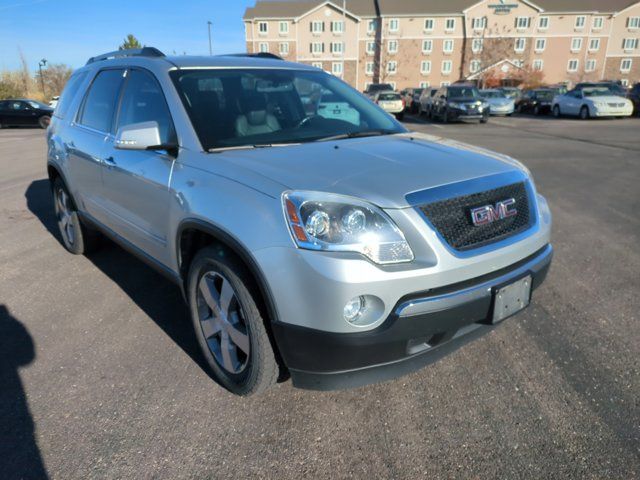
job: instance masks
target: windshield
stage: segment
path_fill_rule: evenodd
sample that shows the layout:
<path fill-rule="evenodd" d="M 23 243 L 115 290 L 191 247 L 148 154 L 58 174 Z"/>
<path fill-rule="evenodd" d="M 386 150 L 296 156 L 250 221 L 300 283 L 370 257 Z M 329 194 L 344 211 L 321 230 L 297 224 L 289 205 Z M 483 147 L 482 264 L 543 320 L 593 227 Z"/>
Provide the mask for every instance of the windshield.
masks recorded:
<path fill-rule="evenodd" d="M 536 91 L 535 92 L 535 96 L 539 99 L 545 99 L 543 100 L 551 99 L 554 97 L 555 93 L 554 91 L 548 90 L 538 90 Z"/>
<path fill-rule="evenodd" d="M 506 98 L 506 97 L 503 92 L 492 90 L 486 90 L 481 92 L 483 97 L 488 98 Z"/>
<path fill-rule="evenodd" d="M 32 107 L 36 109 L 47 108 L 51 108 L 46 105 L 36 101 L 30 100 L 26 102 Z"/>
<path fill-rule="evenodd" d="M 479 90 L 473 87 L 449 87 L 448 92 L 448 96 L 451 98 L 480 98 L 481 96 Z"/>
<path fill-rule="evenodd" d="M 374 131 L 378 134 L 405 133 L 406 129 L 369 100 L 335 77 L 325 72 L 263 69 L 200 69 L 196 70 L 177 70 L 170 73 L 198 136 L 205 150 L 239 147 L 308 142 L 344 135 L 360 135 Z"/>
<path fill-rule="evenodd" d="M 586 97 L 608 96 L 615 95 L 612 91 L 607 88 L 603 87 L 598 87 L 600 88 L 583 88 L 583 96 Z"/>

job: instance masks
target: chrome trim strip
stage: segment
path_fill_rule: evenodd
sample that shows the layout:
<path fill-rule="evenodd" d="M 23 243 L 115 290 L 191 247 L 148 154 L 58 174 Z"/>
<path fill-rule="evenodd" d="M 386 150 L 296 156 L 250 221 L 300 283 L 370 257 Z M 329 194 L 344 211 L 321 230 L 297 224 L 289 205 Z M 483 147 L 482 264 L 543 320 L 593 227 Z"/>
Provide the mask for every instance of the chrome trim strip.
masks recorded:
<path fill-rule="evenodd" d="M 491 296 L 493 287 L 520 276 L 545 264 L 550 260 L 553 250 L 552 246 L 549 243 L 540 254 L 523 265 L 508 273 L 471 287 L 457 291 L 437 296 L 415 299 L 402 303 L 396 308 L 395 313 L 400 317 L 408 317 L 436 312 L 452 308 L 459 305 L 475 300 Z"/>

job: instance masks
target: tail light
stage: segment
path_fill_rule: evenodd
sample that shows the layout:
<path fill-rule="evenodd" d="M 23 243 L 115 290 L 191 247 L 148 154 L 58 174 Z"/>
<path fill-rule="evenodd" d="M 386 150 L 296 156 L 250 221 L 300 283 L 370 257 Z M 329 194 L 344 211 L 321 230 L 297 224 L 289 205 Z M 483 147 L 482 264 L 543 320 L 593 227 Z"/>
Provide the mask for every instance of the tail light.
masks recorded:
<path fill-rule="evenodd" d="M 405 107 L 406 107 L 406 102 L 405 98 L 402 98 L 402 106 Z"/>

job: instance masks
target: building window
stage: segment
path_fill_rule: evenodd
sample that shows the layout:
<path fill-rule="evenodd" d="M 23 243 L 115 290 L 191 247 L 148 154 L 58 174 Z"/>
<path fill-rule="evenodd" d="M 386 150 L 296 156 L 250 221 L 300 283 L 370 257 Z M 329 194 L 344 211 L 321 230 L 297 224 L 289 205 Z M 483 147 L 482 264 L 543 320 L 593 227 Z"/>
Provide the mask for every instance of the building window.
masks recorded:
<path fill-rule="evenodd" d="M 370 75 L 370 76 L 374 74 L 374 62 L 366 62 L 365 69 L 365 71 L 366 75 Z"/>
<path fill-rule="evenodd" d="M 627 79 L 621 79 L 620 82 L 622 86 L 627 87 L 629 86 L 629 80 Z"/>
<path fill-rule="evenodd" d="M 279 44 L 279 52 L 281 56 L 285 56 L 289 54 L 289 43 L 285 42 L 283 42 Z"/>
<path fill-rule="evenodd" d="M 481 67 L 481 61 L 479 60 L 472 60 L 470 63 L 470 72 L 472 73 L 476 73 L 480 71 Z"/>
<path fill-rule="evenodd" d="M 625 58 L 627 59 L 621 59 L 620 70 L 622 72 L 628 72 L 631 70 L 632 64 L 632 59 Z"/>
<path fill-rule="evenodd" d="M 259 45 L 259 52 L 262 53 L 268 53 L 269 51 L 269 47 L 268 43 L 262 42 Z"/>
<path fill-rule="evenodd" d="M 586 21 L 586 17 L 584 16 L 577 16 L 576 18 L 575 25 L 575 29 L 583 29 L 585 25 Z"/>
<path fill-rule="evenodd" d="M 594 52 L 598 51 L 600 46 L 600 39 L 598 38 L 594 38 L 590 40 L 589 47 L 589 51 Z"/>
<path fill-rule="evenodd" d="M 531 17 L 516 17 L 516 22 L 515 22 L 517 30 L 524 30 L 530 27 L 531 19 Z"/>
<path fill-rule="evenodd" d="M 538 71 L 542 71 L 543 69 L 543 60 L 541 59 L 535 59 L 533 62 L 533 70 Z"/>
<path fill-rule="evenodd" d="M 392 75 L 397 73 L 397 62 L 395 61 L 389 61 L 387 64 L 387 73 Z"/>
<path fill-rule="evenodd" d="M 369 20 L 367 24 L 367 32 L 370 34 L 372 34 L 376 32 L 377 28 L 377 20 L 375 19 L 371 20 Z"/>
<path fill-rule="evenodd" d="M 316 35 L 321 33 L 325 31 L 324 22 L 322 21 L 314 21 L 310 22 L 310 30 L 313 34 L 317 34 Z"/>
<path fill-rule="evenodd" d="M 627 38 L 623 40 L 623 49 L 626 51 L 631 51 L 637 48 L 638 47 L 639 39 L 637 38 Z"/>
<path fill-rule="evenodd" d="M 372 41 L 368 41 L 366 44 L 366 53 L 369 55 L 373 55 L 375 52 L 376 47 L 376 43 Z"/>
<path fill-rule="evenodd" d="M 580 51 L 582 47 L 582 43 L 583 39 L 581 38 L 573 38 L 571 44 L 571 51 L 574 52 L 578 52 Z"/>
<path fill-rule="evenodd" d="M 324 53 L 324 43 L 320 42 L 312 42 L 310 45 L 310 52 L 313 54 L 319 54 Z"/>
<path fill-rule="evenodd" d="M 512 62 L 514 65 L 520 68 L 523 68 L 524 66 L 524 61 L 519 59 L 513 59 Z"/>
<path fill-rule="evenodd" d="M 544 51 L 546 46 L 546 39 L 544 38 L 537 38 L 535 44 L 535 51 L 539 53 Z"/>
<path fill-rule="evenodd" d="M 259 28 L 258 29 L 260 34 L 262 35 L 266 35 L 268 32 L 268 23 L 266 22 L 259 22 L 258 25 Z"/>
<path fill-rule="evenodd" d="M 449 39 L 443 41 L 443 52 L 446 53 L 452 53 L 454 49 L 454 41 Z"/>
<path fill-rule="evenodd" d="M 596 65 L 597 63 L 595 59 L 588 59 L 586 62 L 585 67 L 585 71 L 588 72 L 592 72 L 596 70 Z"/>
<path fill-rule="evenodd" d="M 330 52 L 333 54 L 342 54 L 344 50 L 343 47 L 343 42 L 331 42 L 330 45 Z"/>
<path fill-rule="evenodd" d="M 440 86 L 443 87 L 447 87 L 451 84 L 450 83 L 449 81 L 442 81 L 441 83 L 440 81 Z"/>
<path fill-rule="evenodd" d="M 455 26 L 456 20 L 455 18 L 447 18 L 445 21 L 445 31 L 450 32 L 454 30 L 455 30 Z"/>
<path fill-rule="evenodd" d="M 515 43 L 515 47 L 514 45 L 515 52 L 521 53 L 524 52 L 526 45 L 526 38 L 519 37 L 521 38 L 516 38 Z"/>
<path fill-rule="evenodd" d="M 282 21 L 280 22 L 279 23 L 279 33 L 284 35 L 288 34 L 289 30 L 289 23 L 287 22 Z"/>
<path fill-rule="evenodd" d="M 323 69 L 323 65 L 322 62 L 313 62 L 312 65 L 312 67 L 319 68 L 319 69 Z"/>
<path fill-rule="evenodd" d="M 389 24 L 389 31 L 392 32 L 397 32 L 399 29 L 399 20 L 397 19 L 390 19 Z"/>
<path fill-rule="evenodd" d="M 435 24 L 435 20 L 432 18 L 428 18 L 424 20 L 424 30 L 429 32 L 434 30 Z"/>
<path fill-rule="evenodd" d="M 442 74 L 446 74 L 447 75 L 451 73 L 452 71 L 452 61 L 448 60 L 446 60 L 442 62 Z"/>
<path fill-rule="evenodd" d="M 604 18 L 602 17 L 594 17 L 593 20 L 593 29 L 595 30 L 599 30 L 603 28 Z"/>
<path fill-rule="evenodd" d="M 394 54 L 398 52 L 398 41 L 396 40 L 390 40 L 388 43 L 388 51 L 389 53 Z"/>
<path fill-rule="evenodd" d="M 430 87 L 430 83 L 427 81 L 422 81 L 420 82 L 419 83 L 419 87 L 425 89 Z"/>
<path fill-rule="evenodd" d="M 482 30 L 486 28 L 487 26 L 487 17 L 477 17 L 472 19 L 472 28 L 475 30 Z"/>
<path fill-rule="evenodd" d="M 627 20 L 627 28 L 630 29 L 634 30 L 640 28 L 640 17 L 629 17 Z"/>
<path fill-rule="evenodd" d="M 482 52 L 483 48 L 483 39 L 481 38 L 477 38 L 472 40 L 472 52 L 474 53 L 478 53 Z"/>
<path fill-rule="evenodd" d="M 421 68 L 420 70 L 422 74 L 429 74 L 431 71 L 431 62 L 429 61 L 422 61 L 421 64 Z"/>
<path fill-rule="evenodd" d="M 539 17 L 538 24 L 538 29 L 543 30 L 544 30 L 548 29 L 549 25 L 549 17 Z"/>
<path fill-rule="evenodd" d="M 332 21 L 330 25 L 331 32 L 336 33 L 340 33 L 340 34 L 344 32 L 344 22 L 342 21 Z"/>
<path fill-rule="evenodd" d="M 579 64 L 579 60 L 577 59 L 570 59 L 568 63 L 568 67 L 567 68 L 568 72 L 575 72 L 578 70 Z"/>
<path fill-rule="evenodd" d="M 431 40 L 423 40 L 422 45 L 422 52 L 425 53 L 431 53 L 433 48 L 433 41 Z"/>
<path fill-rule="evenodd" d="M 332 65 L 332 74 L 336 76 L 341 76 L 343 73 L 343 66 L 342 62 L 333 62 Z"/>

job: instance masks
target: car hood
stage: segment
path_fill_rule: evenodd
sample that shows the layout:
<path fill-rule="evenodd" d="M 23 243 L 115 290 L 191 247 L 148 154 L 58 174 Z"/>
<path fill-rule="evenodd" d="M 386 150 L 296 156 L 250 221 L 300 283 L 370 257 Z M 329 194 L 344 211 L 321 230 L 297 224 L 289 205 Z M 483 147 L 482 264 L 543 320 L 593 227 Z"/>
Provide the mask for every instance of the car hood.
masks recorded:
<path fill-rule="evenodd" d="M 526 170 L 520 163 L 509 157 L 443 138 L 422 134 L 413 133 L 347 140 L 309 143 L 300 145 L 223 152 L 221 156 L 230 168 L 228 171 L 249 170 L 256 174 L 254 178 L 266 178 L 272 181 L 249 186 L 275 197 L 280 195 L 283 190 L 306 190 L 327 192 L 352 196 L 369 201 L 383 208 L 404 208 L 410 206 L 406 199 L 407 194 L 444 185 L 516 170 Z"/>

